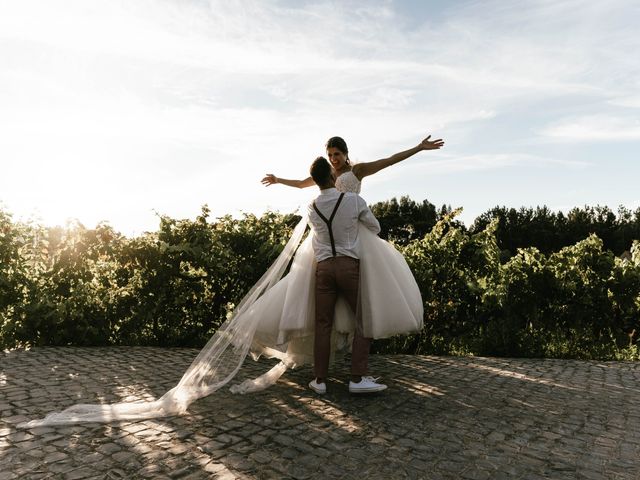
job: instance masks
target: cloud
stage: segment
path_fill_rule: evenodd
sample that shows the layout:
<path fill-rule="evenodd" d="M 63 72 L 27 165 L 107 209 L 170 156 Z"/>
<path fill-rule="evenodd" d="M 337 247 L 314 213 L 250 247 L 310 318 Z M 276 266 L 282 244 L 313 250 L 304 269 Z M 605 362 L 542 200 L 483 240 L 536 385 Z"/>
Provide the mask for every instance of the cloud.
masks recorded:
<path fill-rule="evenodd" d="M 553 140 L 557 141 L 592 142 L 631 141 L 635 141 L 640 140 L 640 121 L 636 115 L 617 116 L 605 114 L 601 115 L 596 114 L 563 119 L 548 126 L 541 130 L 540 134 Z"/>
<path fill-rule="evenodd" d="M 515 167 L 523 167 L 546 168 L 550 165 L 573 169 L 577 168 L 581 169 L 590 166 L 588 162 L 524 154 L 517 152 L 509 153 L 457 154 L 443 151 L 437 153 L 437 160 L 412 163 L 403 167 L 406 174 L 412 175 L 414 171 L 426 174 L 439 174 L 443 175 L 461 173 L 459 172 L 494 170 Z"/>
<path fill-rule="evenodd" d="M 610 99 L 609 102 L 612 105 L 625 107 L 637 109 L 640 109 L 640 95 L 636 94 L 630 94 Z M 640 88 L 640 84 L 639 82 L 638 88 Z"/>
<path fill-rule="evenodd" d="M 640 45 L 636 29 L 640 16 L 637 2 L 618 0 L 604 3 L 537 0 L 512 5 L 499 0 L 446 3 L 429 9 L 396 1 L 348 2 L 318 2 L 193 0 L 71 1 L 26 0 L 6 3 L 0 16 L 0 104 L 0 156 L 14 160 L 13 178 L 27 179 L 32 171 L 40 180 L 31 183 L 0 178 L 0 192 L 27 204 L 30 196 L 19 193 L 37 187 L 44 197 L 55 195 L 55 184 L 88 183 L 97 175 L 121 195 L 117 199 L 93 198 L 96 210 L 112 202 L 115 215 L 134 214 L 126 205 L 135 201 L 140 210 L 155 207 L 189 211 L 204 201 L 230 209 L 239 190 L 246 194 L 236 202 L 241 209 L 258 209 L 265 192 L 257 181 L 266 171 L 290 177 L 306 177 L 307 162 L 322 152 L 325 139 L 336 134 L 346 137 L 355 158 L 367 162 L 414 145 L 428 132 L 445 138 L 447 146 L 429 167 L 436 172 L 514 167 L 532 162 L 543 168 L 553 162 L 530 141 L 532 129 L 544 139 L 578 143 L 596 138 L 600 141 L 637 140 L 638 128 L 629 109 L 639 108 L 637 94 L 640 63 L 632 54 Z M 285 208 L 300 201 L 290 190 L 269 190 L 268 201 Z M 582 166 L 563 152 L 552 155 L 568 168 Z M 132 193 L 143 183 L 149 191 L 144 197 Z M 487 133 L 501 142 L 482 143 Z M 76 209 L 71 199 L 59 209 Z M 394 189 L 402 194 L 402 178 Z"/>

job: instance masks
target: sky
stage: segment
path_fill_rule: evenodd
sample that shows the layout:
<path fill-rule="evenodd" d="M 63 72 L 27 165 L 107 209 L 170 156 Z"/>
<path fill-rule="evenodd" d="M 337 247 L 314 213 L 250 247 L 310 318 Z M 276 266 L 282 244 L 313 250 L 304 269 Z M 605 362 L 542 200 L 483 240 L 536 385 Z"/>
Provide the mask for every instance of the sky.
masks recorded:
<path fill-rule="evenodd" d="M 159 0 L 0 0 L 0 207 L 22 220 L 33 219 L 47 225 L 62 225 L 74 218 L 89 228 L 105 220 L 127 236 L 158 229 L 158 214 L 193 219 L 207 203 L 214 217 L 276 210 L 286 214 L 303 208 L 316 194 L 316 188 L 264 187 L 259 180 L 268 172 L 284 178 L 306 178 L 311 160 L 322 154 L 328 137 L 339 135 L 347 141 L 353 162 L 373 161 L 415 146 L 428 135 L 446 141 L 443 150 L 423 152 L 363 180 L 362 196 L 370 203 L 401 196 L 464 208 L 461 218 L 466 223 L 498 204 L 513 207 L 545 205 L 556 211 L 587 205 L 640 207 L 640 148 L 640 3 L 635 0 L 424 1 L 398 0 L 343 1 Z"/>

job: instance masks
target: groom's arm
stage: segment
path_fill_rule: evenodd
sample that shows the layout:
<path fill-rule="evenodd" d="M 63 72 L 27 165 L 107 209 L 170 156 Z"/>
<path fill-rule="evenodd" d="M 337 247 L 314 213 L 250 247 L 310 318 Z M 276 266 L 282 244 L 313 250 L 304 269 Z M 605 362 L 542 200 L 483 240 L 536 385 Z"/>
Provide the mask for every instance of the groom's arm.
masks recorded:
<path fill-rule="evenodd" d="M 358 208 L 359 215 L 358 218 L 361 223 L 376 235 L 380 232 L 380 225 L 378 221 L 369 208 L 364 200 L 359 196 L 357 196 Z"/>

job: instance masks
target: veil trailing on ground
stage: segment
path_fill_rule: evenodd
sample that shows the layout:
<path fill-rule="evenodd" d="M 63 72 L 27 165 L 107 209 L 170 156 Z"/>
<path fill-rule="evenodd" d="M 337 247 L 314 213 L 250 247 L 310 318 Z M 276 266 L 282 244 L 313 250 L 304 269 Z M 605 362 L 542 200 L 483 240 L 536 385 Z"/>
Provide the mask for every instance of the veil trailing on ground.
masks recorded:
<path fill-rule="evenodd" d="M 183 414 L 191 403 L 216 391 L 232 380 L 242 365 L 250 349 L 255 356 L 264 355 L 285 360 L 261 377 L 245 384 L 241 392 L 260 390 L 275 382 L 291 364 L 286 364 L 286 354 L 274 349 L 256 344 L 254 340 L 255 333 L 262 317 L 260 313 L 260 301 L 269 290 L 276 286 L 283 276 L 303 237 L 308 223 L 308 218 L 306 213 L 294 229 L 291 237 L 280 255 L 261 278 L 244 297 L 228 318 L 199 353 L 176 386 L 155 401 L 127 402 L 107 405 L 95 404 L 80 404 L 70 407 L 63 411 L 51 413 L 44 418 L 19 424 L 18 427 L 25 428 L 86 422 L 105 422 L 131 420 L 137 420 Z"/>

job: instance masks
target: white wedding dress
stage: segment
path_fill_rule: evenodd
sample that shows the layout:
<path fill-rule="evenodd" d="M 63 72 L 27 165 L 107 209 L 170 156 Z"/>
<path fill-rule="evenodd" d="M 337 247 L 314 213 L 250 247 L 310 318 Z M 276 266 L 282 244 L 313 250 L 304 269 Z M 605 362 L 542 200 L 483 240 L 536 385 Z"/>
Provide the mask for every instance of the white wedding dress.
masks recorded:
<path fill-rule="evenodd" d="M 212 393 L 230 382 L 234 377 L 249 353 L 256 359 L 261 356 L 281 359 L 278 364 L 260 377 L 232 386 L 231 392 L 246 393 L 261 390 L 273 384 L 289 368 L 312 363 L 313 355 L 315 259 L 309 234 L 302 242 L 308 222 L 303 216 L 281 254 L 204 347 L 175 387 L 155 401 L 131 402 L 107 405 L 85 404 L 75 405 L 61 412 L 54 412 L 41 419 L 23 423 L 18 427 L 29 428 L 48 425 L 145 419 L 185 413 L 190 403 Z M 359 230 L 360 242 L 360 299 L 364 335 L 373 338 L 383 338 L 398 334 L 420 332 L 423 322 L 423 305 L 419 289 L 404 257 L 391 245 L 362 226 Z M 349 348 L 355 322 L 355 316 L 344 300 L 339 299 L 336 307 L 332 351 Z M 351 171 L 336 178 L 336 189 L 345 192 L 360 192 L 360 182 Z M 290 271 L 284 275 L 292 258 Z"/>
<path fill-rule="evenodd" d="M 234 393 L 245 393 L 261 390 L 273 384 L 288 368 L 313 363 L 313 343 L 315 312 L 315 257 L 309 235 L 297 251 L 289 274 L 282 279 L 270 294 L 258 300 L 254 312 L 261 317 L 258 322 L 252 350 L 254 357 L 262 355 L 280 358 L 281 362 L 262 376 L 231 387 Z M 358 233 L 360 241 L 360 302 L 364 336 L 372 338 L 385 338 L 395 335 L 419 332 L 423 325 L 423 304 L 418 286 L 403 256 L 389 243 L 383 240 L 361 225 Z M 332 354 L 350 348 L 355 325 L 355 316 L 343 298 L 339 297 L 336 307 L 332 340 Z M 339 176 L 336 180 L 337 191 L 360 193 L 361 181 L 350 171 Z"/>

